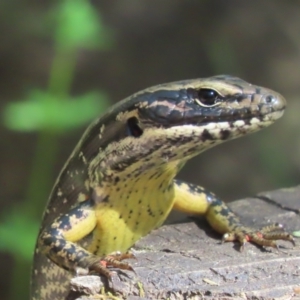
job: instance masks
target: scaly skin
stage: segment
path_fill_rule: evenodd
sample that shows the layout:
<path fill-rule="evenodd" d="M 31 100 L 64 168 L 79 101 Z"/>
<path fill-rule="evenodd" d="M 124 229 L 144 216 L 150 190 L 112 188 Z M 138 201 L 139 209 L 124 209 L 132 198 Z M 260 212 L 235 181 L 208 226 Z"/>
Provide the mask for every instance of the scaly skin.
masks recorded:
<path fill-rule="evenodd" d="M 224 235 L 224 240 L 238 240 L 243 245 L 250 240 L 258 244 L 273 247 L 277 246 L 273 240 L 282 239 L 292 240 L 291 236 L 283 232 L 274 234 L 272 227 L 259 232 L 243 226 L 237 218 L 222 201 L 201 187 L 176 180 L 175 176 L 189 159 L 209 148 L 223 142 L 258 130 L 271 124 L 283 114 L 286 103 L 282 96 L 271 90 L 252 85 L 240 79 L 228 76 L 217 76 L 211 78 L 182 81 L 155 86 L 140 92 L 118 103 L 92 124 L 85 133 L 62 170 L 54 186 L 43 220 L 35 252 L 32 282 L 32 299 L 38 300 L 65 299 L 68 292 L 69 279 L 78 267 L 110 276 L 106 265 L 111 265 L 126 269 L 131 269 L 129 265 L 121 261 L 123 257 L 108 255 L 117 251 L 126 252 L 137 240 L 162 224 L 172 209 L 176 209 L 195 215 L 205 215 L 208 221 L 214 229 Z"/>

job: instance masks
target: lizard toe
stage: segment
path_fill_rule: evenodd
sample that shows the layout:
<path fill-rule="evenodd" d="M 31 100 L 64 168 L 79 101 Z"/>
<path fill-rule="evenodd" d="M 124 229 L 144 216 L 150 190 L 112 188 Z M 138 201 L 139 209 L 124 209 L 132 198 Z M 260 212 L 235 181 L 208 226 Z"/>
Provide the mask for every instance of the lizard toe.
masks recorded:
<path fill-rule="evenodd" d="M 281 240 L 290 241 L 295 247 L 295 242 L 293 236 L 287 232 L 285 232 L 283 226 L 277 223 L 277 224 L 265 226 L 259 230 L 254 229 L 246 227 L 240 227 L 231 232 L 225 233 L 222 238 L 222 242 L 227 242 L 238 241 L 240 245 L 240 251 L 243 251 L 247 241 L 260 246 L 267 247 L 278 248 L 276 241 Z"/>

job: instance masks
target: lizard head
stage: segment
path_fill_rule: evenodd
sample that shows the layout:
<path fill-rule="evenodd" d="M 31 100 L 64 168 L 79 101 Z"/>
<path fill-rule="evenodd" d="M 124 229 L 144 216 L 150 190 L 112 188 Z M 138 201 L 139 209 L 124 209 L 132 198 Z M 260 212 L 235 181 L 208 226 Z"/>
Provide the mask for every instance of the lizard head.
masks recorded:
<path fill-rule="evenodd" d="M 222 75 L 203 79 L 187 80 L 155 86 L 140 92 L 116 104 L 101 118 L 92 125 L 86 136 L 98 137 L 98 152 L 91 163 L 92 169 L 110 169 L 116 172 L 121 172 L 126 169 L 145 171 L 150 168 L 161 166 L 175 161 L 180 164 L 203 151 L 219 143 L 256 131 L 269 125 L 282 116 L 286 105 L 285 99 L 279 94 L 271 90 L 253 85 L 235 77 Z"/>
<path fill-rule="evenodd" d="M 209 128 L 216 125 L 220 124 L 225 127 L 227 122 L 228 127 L 244 127 L 245 130 L 250 129 L 252 124 L 259 124 L 260 129 L 272 123 L 283 114 L 286 104 L 285 99 L 279 94 L 271 90 L 250 84 L 238 78 L 229 76 L 222 75 L 203 79 L 190 80 L 161 85 L 147 90 L 141 95 L 145 100 L 141 100 L 138 105 L 139 108 L 137 120 L 142 125 L 152 124 L 149 126 L 169 128 L 174 126 L 195 125 L 203 128 L 208 125 Z M 243 120 L 244 125 L 241 124 Z"/>

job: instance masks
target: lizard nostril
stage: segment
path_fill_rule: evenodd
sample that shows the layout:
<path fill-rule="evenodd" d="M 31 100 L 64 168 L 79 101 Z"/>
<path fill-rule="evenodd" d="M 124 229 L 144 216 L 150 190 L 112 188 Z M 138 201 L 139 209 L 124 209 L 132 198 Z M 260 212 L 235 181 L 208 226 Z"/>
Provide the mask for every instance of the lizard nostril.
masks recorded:
<path fill-rule="evenodd" d="M 265 97 L 265 102 L 269 104 L 274 102 L 276 99 L 274 96 L 270 95 L 269 95 Z"/>

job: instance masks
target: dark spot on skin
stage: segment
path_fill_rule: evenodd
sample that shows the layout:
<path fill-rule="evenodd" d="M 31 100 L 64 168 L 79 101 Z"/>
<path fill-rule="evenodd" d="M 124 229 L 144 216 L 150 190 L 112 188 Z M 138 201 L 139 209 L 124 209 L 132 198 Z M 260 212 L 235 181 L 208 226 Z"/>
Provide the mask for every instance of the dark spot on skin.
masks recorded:
<path fill-rule="evenodd" d="M 122 219 L 123 218 L 122 213 L 119 217 L 119 219 Z"/>
<path fill-rule="evenodd" d="M 129 214 L 132 214 L 134 212 L 131 210 L 130 209 Z"/>
<path fill-rule="evenodd" d="M 120 190 L 119 186 L 117 189 L 116 187 L 116 191 L 119 192 Z"/>
<path fill-rule="evenodd" d="M 246 97 L 242 94 L 238 95 L 236 95 L 235 98 L 237 102 L 242 102 L 245 98 Z"/>
<path fill-rule="evenodd" d="M 109 201 L 109 196 L 107 195 L 102 201 L 106 203 L 110 202 Z"/>
<path fill-rule="evenodd" d="M 251 125 L 251 120 L 249 117 L 248 119 L 244 119 L 245 125 Z"/>
<path fill-rule="evenodd" d="M 116 240 L 117 238 L 118 237 L 114 236 L 113 240 Z"/>
<path fill-rule="evenodd" d="M 221 139 L 224 140 L 228 139 L 230 136 L 230 132 L 231 134 L 230 130 L 221 130 L 220 135 L 221 135 Z"/>
<path fill-rule="evenodd" d="M 138 226 L 139 224 L 139 222 L 136 222 L 135 225 Z"/>
<path fill-rule="evenodd" d="M 121 180 L 120 179 L 117 175 L 115 178 L 115 183 L 117 183 Z"/>
<path fill-rule="evenodd" d="M 155 178 L 155 179 L 159 179 L 162 175 L 161 173 L 157 173 L 156 177 Z"/>
<path fill-rule="evenodd" d="M 99 244 L 100 246 L 101 241 L 99 238 L 97 241 L 97 245 L 95 251 L 92 253 L 96 255 L 97 254 L 100 247 Z"/>
<path fill-rule="evenodd" d="M 141 198 L 138 202 L 138 204 L 141 204 L 142 203 L 142 199 Z"/>
<path fill-rule="evenodd" d="M 155 177 L 156 173 L 153 173 L 149 178 L 149 180 L 153 179 Z"/>
<path fill-rule="evenodd" d="M 149 205 L 148 204 L 147 212 L 150 216 L 154 217 L 155 215 L 151 209 Z"/>
<path fill-rule="evenodd" d="M 207 140 L 212 140 L 214 139 L 212 135 L 211 135 L 207 129 L 205 129 L 201 135 L 201 139 L 203 142 Z"/>

